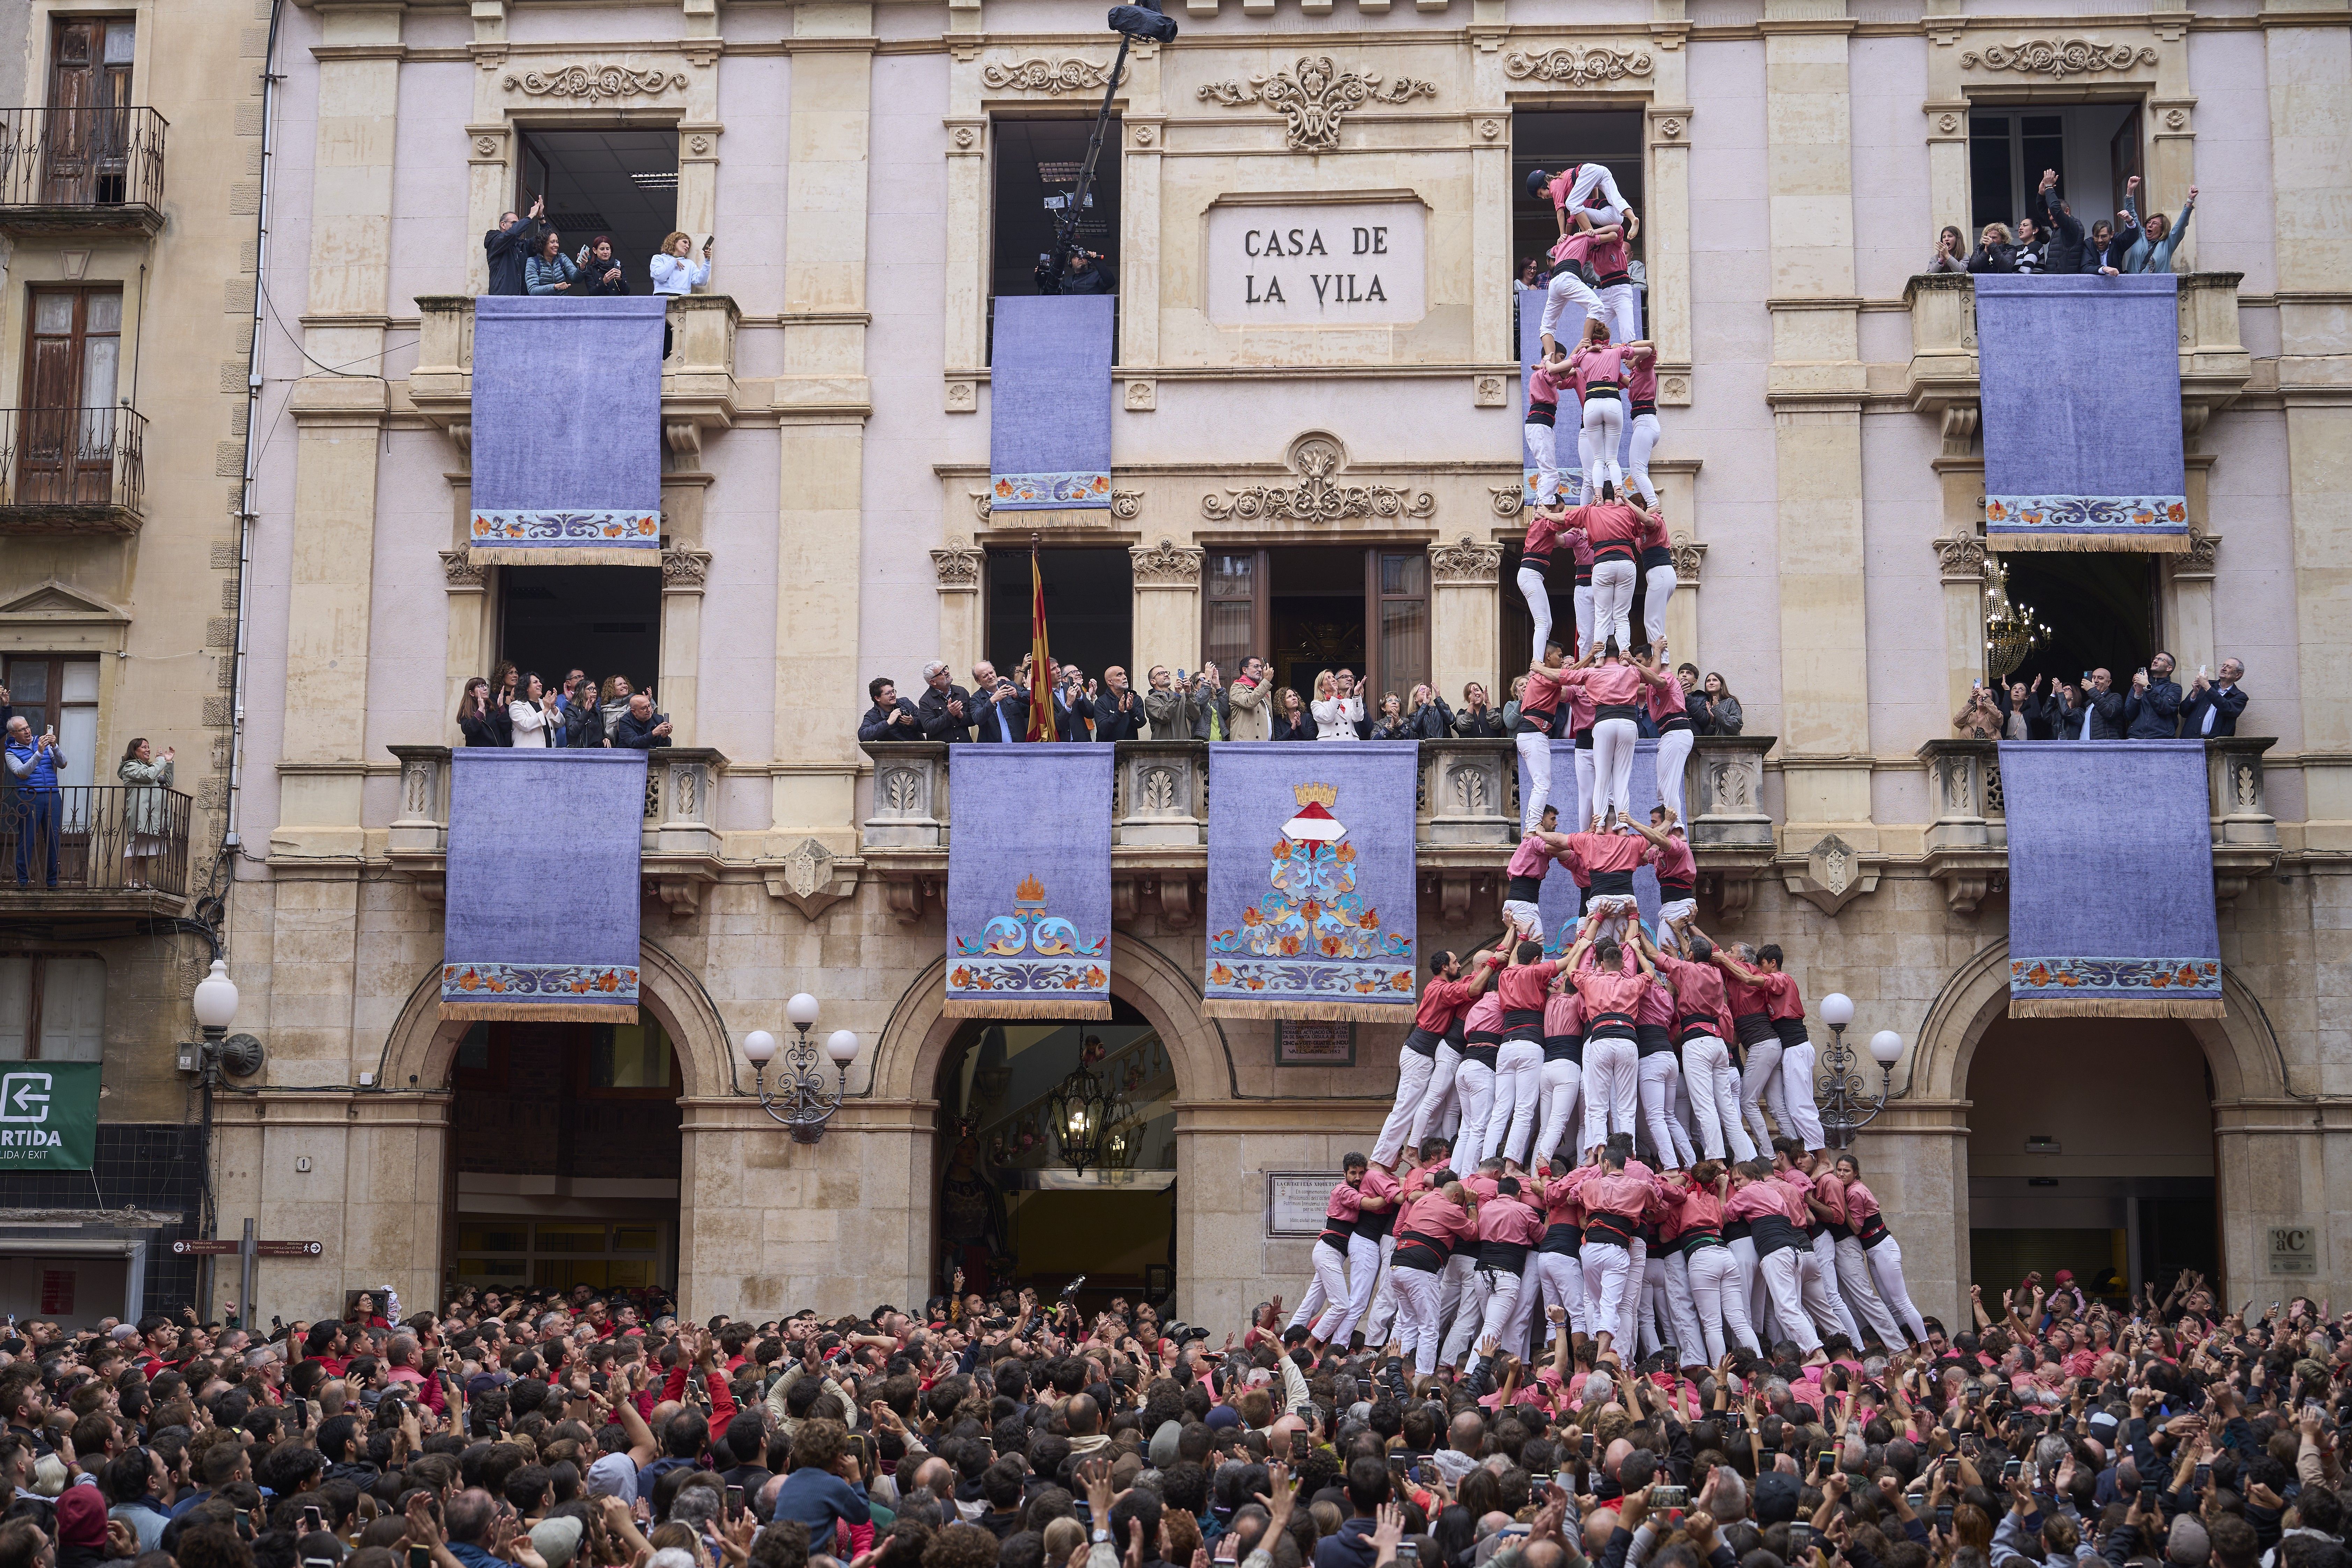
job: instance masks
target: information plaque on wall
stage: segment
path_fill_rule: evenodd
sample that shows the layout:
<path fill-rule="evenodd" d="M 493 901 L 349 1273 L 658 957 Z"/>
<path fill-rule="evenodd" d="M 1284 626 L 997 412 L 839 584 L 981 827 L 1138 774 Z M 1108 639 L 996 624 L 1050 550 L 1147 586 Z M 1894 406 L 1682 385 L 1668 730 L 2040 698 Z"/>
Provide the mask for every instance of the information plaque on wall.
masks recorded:
<path fill-rule="evenodd" d="M 1339 1172 L 1267 1172 L 1267 1237 L 1319 1237 L 1332 1189 L 1341 1178 Z"/>

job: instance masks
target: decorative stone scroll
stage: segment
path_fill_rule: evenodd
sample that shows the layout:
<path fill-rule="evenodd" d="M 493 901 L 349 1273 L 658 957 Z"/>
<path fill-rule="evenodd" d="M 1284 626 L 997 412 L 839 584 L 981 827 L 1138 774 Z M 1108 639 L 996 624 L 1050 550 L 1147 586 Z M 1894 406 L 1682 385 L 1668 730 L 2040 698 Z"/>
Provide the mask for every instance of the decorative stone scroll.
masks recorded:
<path fill-rule="evenodd" d="M 446 585 L 451 591 L 470 592 L 482 592 L 486 586 L 488 568 L 472 563 L 468 551 L 460 550 L 438 552 L 444 568 Z"/>
<path fill-rule="evenodd" d="M 1962 67 L 2047 77 L 2062 80 L 2074 76 L 2122 71 L 2158 65 L 2159 57 L 2155 47 L 2124 43 L 2107 44 L 2079 37 L 2024 38 L 2007 45 L 1989 45 L 1982 49 L 1964 52 L 1959 58 Z"/>
<path fill-rule="evenodd" d="M 1433 493 L 1378 483 L 1343 484 L 1333 479 L 1346 465 L 1345 451 L 1336 437 L 1313 432 L 1292 442 L 1285 461 L 1300 480 L 1296 485 L 1226 487 L 1226 495 L 1204 494 L 1202 503 L 1202 515 L 1213 521 L 1289 521 L 1318 523 L 1364 518 L 1423 520 L 1433 514 L 1436 504 Z"/>
<path fill-rule="evenodd" d="M 1206 552 L 1199 547 L 1177 546 L 1171 538 L 1162 537 L 1155 546 L 1147 547 L 1140 545 L 1130 547 L 1132 583 L 1138 587 L 1191 588 L 1198 585 Z"/>
<path fill-rule="evenodd" d="M 1514 51 L 1505 56 L 1504 73 L 1514 80 L 1528 80 L 1563 87 L 1592 87 L 1626 79 L 1650 77 L 1654 65 L 1647 51 L 1606 47 L 1581 47 L 1570 45 L 1534 53 Z"/>
<path fill-rule="evenodd" d="M 1108 62 L 1070 57 L 1056 60 L 1034 57 L 1014 62 L 988 64 L 982 69 L 983 86 L 994 91 L 1042 92 L 1051 96 L 1102 90 L 1109 86 Z M 1122 68 L 1120 79 L 1125 80 L 1128 73 Z"/>
<path fill-rule="evenodd" d="M 985 552 L 964 539 L 950 539 L 946 547 L 930 550 L 929 554 L 934 563 L 939 588 L 943 592 L 957 591 L 970 592 L 978 589 Z"/>
<path fill-rule="evenodd" d="M 1979 582 L 1982 578 L 1987 558 L 1987 543 L 1981 536 L 1965 533 L 1957 536 L 1937 538 L 1931 542 L 1937 552 L 1942 579 L 1948 582 Z"/>
<path fill-rule="evenodd" d="M 630 97 L 658 97 L 667 92 L 687 89 L 689 79 L 686 73 L 661 69 L 637 70 L 619 65 L 571 64 L 546 70 L 506 75 L 503 84 L 508 90 L 519 90 L 529 96 L 572 100 L 590 104 Z"/>
<path fill-rule="evenodd" d="M 1284 112 L 1286 120 L 1286 144 L 1292 151 L 1323 152 L 1336 149 L 1344 115 L 1368 104 L 1402 105 L 1419 96 L 1434 97 L 1434 83 L 1408 77 L 1387 83 L 1380 73 L 1339 70 L 1329 56 L 1301 56 L 1291 71 L 1252 75 L 1246 84 L 1234 79 L 1200 86 L 1197 98 L 1237 108 L 1261 102 Z"/>
<path fill-rule="evenodd" d="M 1490 585 L 1497 582 L 1504 547 L 1498 542 L 1482 542 L 1465 533 L 1454 544 L 1433 544 L 1429 551 L 1433 581 L 1440 584 Z"/>
<path fill-rule="evenodd" d="M 661 565 L 664 593 L 702 593 L 707 584 L 707 575 L 712 557 L 710 552 L 681 547 L 672 547 L 662 551 Z"/>

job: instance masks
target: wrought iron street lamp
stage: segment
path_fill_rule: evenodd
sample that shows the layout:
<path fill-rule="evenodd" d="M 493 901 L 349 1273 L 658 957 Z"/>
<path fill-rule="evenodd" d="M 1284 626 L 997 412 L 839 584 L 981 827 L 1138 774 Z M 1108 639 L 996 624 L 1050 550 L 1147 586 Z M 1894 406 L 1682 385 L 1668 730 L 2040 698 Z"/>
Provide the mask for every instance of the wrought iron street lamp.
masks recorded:
<path fill-rule="evenodd" d="M 1052 1091 L 1048 1098 L 1048 1119 L 1065 1161 L 1082 1174 L 1088 1166 L 1100 1166 L 1109 1117 L 1109 1100 L 1101 1079 L 1082 1063 Z"/>
<path fill-rule="evenodd" d="M 1882 1080 L 1874 1098 L 1868 1097 L 1864 1079 L 1854 1054 L 1844 1041 L 1844 1031 L 1855 1016 L 1853 1001 L 1841 993 L 1832 993 L 1821 1000 L 1822 1016 L 1833 1034 L 1823 1060 L 1827 1074 L 1817 1085 L 1816 1098 L 1827 1146 L 1836 1151 L 1850 1148 L 1856 1131 L 1883 1111 L 1891 1089 L 1891 1073 L 1903 1050 L 1903 1038 L 1892 1030 L 1880 1030 L 1869 1040 L 1868 1052 L 1882 1070 Z"/>
<path fill-rule="evenodd" d="M 795 1142 L 810 1144 L 821 1142 L 828 1121 L 839 1109 L 845 1091 L 846 1070 L 860 1048 L 856 1033 L 837 1029 L 824 1041 L 822 1055 L 836 1068 L 836 1084 L 827 1088 L 819 1070 L 820 1048 L 810 1037 L 821 1008 L 815 997 L 802 992 L 786 1002 L 786 1016 L 797 1034 L 787 1050 L 778 1089 L 772 1093 L 764 1079 L 765 1068 L 775 1057 L 778 1042 L 767 1030 L 752 1030 L 742 1042 L 742 1053 L 754 1068 L 756 1091 L 765 1111 L 790 1131 Z"/>

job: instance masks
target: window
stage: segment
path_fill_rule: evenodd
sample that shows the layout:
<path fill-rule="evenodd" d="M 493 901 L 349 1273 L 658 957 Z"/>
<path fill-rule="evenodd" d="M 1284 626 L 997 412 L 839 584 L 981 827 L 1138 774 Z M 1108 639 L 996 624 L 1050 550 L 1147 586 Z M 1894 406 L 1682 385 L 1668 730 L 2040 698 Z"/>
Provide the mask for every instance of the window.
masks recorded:
<path fill-rule="evenodd" d="M 1358 674 L 1370 720 L 1386 690 L 1408 700 L 1412 686 L 1429 680 L 1431 662 L 1426 548 L 1376 544 L 1369 546 L 1305 546 L 1210 550 L 1205 560 L 1207 587 L 1202 597 L 1204 657 L 1216 662 L 1227 680 L 1238 672 L 1242 658 L 1254 653 L 1266 657 L 1274 686 L 1293 688 L 1310 703 L 1318 673 L 1346 668 Z"/>
<path fill-rule="evenodd" d="M 1974 229 L 1997 221 L 2013 228 L 2032 211 L 2033 198 L 2045 171 L 2058 172 L 2057 195 L 2070 203 L 2085 226 L 2119 207 L 2127 175 L 2139 172 L 2139 114 L 2137 103 L 2113 102 L 2011 109 L 1981 106 L 1970 113 L 1970 204 Z"/>
<path fill-rule="evenodd" d="M 119 285 L 101 288 L 35 288 L 30 293 L 15 499 L 18 504 L 104 504 L 112 493 L 122 304 Z"/>
<path fill-rule="evenodd" d="M 1381 693 L 1393 692 L 1404 700 L 1406 712 L 1410 712 L 1412 687 L 1429 681 L 1431 655 L 1428 595 L 1428 557 L 1425 549 L 1410 552 L 1379 552 L 1375 564 L 1380 633 L 1378 662 L 1374 671 Z"/>
<path fill-rule="evenodd" d="M 46 954 L 0 955 L 0 1060 L 99 1061 L 102 1058 L 105 976 L 104 962 L 95 957 Z"/>
<path fill-rule="evenodd" d="M 514 210 L 526 214 L 535 200 L 544 199 L 544 221 L 559 237 L 562 253 L 575 259 L 600 237 L 609 237 L 630 291 L 642 296 L 651 289 L 649 261 L 665 237 L 676 228 L 680 136 L 673 128 L 519 131 L 517 137 L 517 184 Z"/>
<path fill-rule="evenodd" d="M 1265 551 L 1248 550 L 1234 552 L 1210 552 L 1205 559 L 1207 588 L 1204 597 L 1203 658 L 1228 677 L 1238 674 L 1248 656 L 1265 656 L 1266 629 L 1263 615 L 1265 601 L 1258 588 L 1265 576 Z"/>
<path fill-rule="evenodd" d="M 549 691 L 560 690 L 569 670 L 578 668 L 597 681 L 600 690 L 615 676 L 626 678 L 633 690 L 654 690 L 658 707 L 656 681 L 660 648 L 661 574 L 630 566 L 501 567 L 501 657 L 522 672 L 537 673 Z"/>
<path fill-rule="evenodd" d="M 1125 546 L 1104 548 L 1045 548 L 1038 556 L 1052 654 L 1057 663 L 1076 666 L 1097 682 L 1108 665 L 1130 666 L 1133 611 L 1132 559 Z M 1033 584 L 1029 553 L 1024 550 L 989 551 L 986 640 L 983 653 L 1005 677 L 1013 677 L 1023 658 L 1031 652 Z M 1139 689 L 1146 686 L 1140 671 L 1129 668 L 1132 684 Z M 950 678 L 960 684 L 969 681 L 969 670 L 954 670 Z"/>
<path fill-rule="evenodd" d="M 994 239 L 990 295 L 1035 294 L 1038 290 L 1034 273 L 1043 256 L 1053 248 L 1058 223 L 1066 213 L 1096 122 L 1092 113 L 1081 118 L 992 121 Z M 1079 214 L 1073 245 L 1110 257 L 1110 279 L 1117 283 L 1122 123 L 1116 116 L 1108 122 L 1086 205 Z"/>
<path fill-rule="evenodd" d="M 96 752 L 98 730 L 99 666 L 96 658 L 37 654 L 7 655 L 0 679 L 14 714 L 26 719 L 37 735 L 53 724 L 58 735 L 58 752 L 66 763 L 58 781 L 66 789 L 114 781 L 98 778 Z"/>
<path fill-rule="evenodd" d="M 1539 272 L 1550 272 L 1549 251 L 1560 237 L 1556 212 L 1548 197 L 1530 194 L 1526 184 L 1532 171 L 1539 167 L 1555 174 L 1580 163 L 1598 163 L 1608 169 L 1624 200 L 1644 222 L 1629 245 L 1637 268 L 1644 253 L 1648 232 L 1643 171 L 1643 113 L 1638 110 L 1518 110 L 1512 120 L 1512 212 L 1515 279 L 1526 259 L 1535 259 Z"/>
<path fill-rule="evenodd" d="M 43 142 L 43 203 L 78 205 L 118 204 L 125 200 L 131 78 L 135 41 L 134 21 L 127 17 L 58 19 L 53 25 L 48 102 L 48 134 Z"/>

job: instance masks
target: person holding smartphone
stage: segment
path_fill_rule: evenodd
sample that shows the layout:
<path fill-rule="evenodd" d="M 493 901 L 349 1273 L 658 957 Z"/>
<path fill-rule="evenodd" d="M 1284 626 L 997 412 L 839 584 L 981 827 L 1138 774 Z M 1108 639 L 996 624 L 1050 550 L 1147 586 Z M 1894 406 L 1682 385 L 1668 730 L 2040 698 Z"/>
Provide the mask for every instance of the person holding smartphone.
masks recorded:
<path fill-rule="evenodd" d="M 37 853 L 45 858 L 47 889 L 58 888 L 62 816 L 60 774 L 68 766 L 68 759 L 60 753 L 53 723 L 37 737 L 28 720 L 18 714 L 8 720 L 5 752 L 0 757 L 14 785 L 17 845 L 15 858 L 16 881 L 20 888 L 28 884 L 32 861 Z"/>

